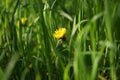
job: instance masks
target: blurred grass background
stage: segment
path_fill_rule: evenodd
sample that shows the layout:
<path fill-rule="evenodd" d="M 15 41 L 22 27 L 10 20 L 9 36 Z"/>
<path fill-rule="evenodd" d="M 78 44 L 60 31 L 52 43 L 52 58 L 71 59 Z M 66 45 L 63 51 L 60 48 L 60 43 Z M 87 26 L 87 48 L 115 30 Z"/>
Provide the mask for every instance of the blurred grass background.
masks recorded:
<path fill-rule="evenodd" d="M 119 73 L 120 75 L 120 13 L 120 0 L 13 0 L 0 0 L 0 80 L 120 80 Z M 62 27 L 66 28 L 67 32 L 65 36 L 66 40 L 60 39 L 56 39 L 53 35 L 56 30 Z"/>

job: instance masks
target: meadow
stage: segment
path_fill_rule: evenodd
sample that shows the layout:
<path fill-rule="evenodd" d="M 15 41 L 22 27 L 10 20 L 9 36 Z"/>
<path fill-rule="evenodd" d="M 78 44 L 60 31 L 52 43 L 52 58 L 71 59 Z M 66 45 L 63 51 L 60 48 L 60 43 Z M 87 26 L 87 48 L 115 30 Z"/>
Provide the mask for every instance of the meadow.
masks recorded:
<path fill-rule="evenodd" d="M 0 80 L 120 80 L 120 0 L 0 0 Z"/>

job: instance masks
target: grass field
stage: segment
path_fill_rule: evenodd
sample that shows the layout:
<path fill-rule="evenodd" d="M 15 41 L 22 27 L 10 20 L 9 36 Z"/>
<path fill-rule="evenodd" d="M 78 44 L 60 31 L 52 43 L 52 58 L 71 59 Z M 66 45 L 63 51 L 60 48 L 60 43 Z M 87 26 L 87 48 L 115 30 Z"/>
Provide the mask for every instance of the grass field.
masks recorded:
<path fill-rule="evenodd" d="M 0 0 L 0 80 L 120 80 L 120 0 Z"/>

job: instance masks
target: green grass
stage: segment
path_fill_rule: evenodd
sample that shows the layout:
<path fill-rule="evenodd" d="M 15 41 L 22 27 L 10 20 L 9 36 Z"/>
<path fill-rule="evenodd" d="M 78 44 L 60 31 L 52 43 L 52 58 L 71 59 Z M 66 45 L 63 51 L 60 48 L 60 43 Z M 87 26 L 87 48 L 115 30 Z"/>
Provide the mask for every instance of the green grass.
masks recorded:
<path fill-rule="evenodd" d="M 120 18 L 120 0 L 113 1 L 115 0 L 14 0 L 16 1 L 10 0 L 0 0 L 0 80 L 119 80 L 120 68 L 120 53 L 119 55 L 120 49 L 120 22 L 119 24 Z M 64 39 L 56 39 L 53 35 L 55 31 L 62 27 L 66 28 L 67 32 L 64 37 Z M 22 18 L 27 18 L 24 24 L 21 21 Z M 19 27 L 17 24 L 19 21 Z"/>

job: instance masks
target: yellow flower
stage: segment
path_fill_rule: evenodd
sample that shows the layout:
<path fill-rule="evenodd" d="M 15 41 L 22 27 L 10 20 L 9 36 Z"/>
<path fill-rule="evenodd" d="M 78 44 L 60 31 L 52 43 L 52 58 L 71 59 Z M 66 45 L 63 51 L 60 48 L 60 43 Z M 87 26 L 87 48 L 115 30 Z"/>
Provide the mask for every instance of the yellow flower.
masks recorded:
<path fill-rule="evenodd" d="M 17 20 L 16 26 L 19 27 L 20 26 L 20 22 L 18 21 Z"/>
<path fill-rule="evenodd" d="M 66 28 L 59 28 L 58 31 L 57 29 L 53 35 L 55 38 L 59 39 L 64 37 L 66 33 Z"/>
<path fill-rule="evenodd" d="M 27 18 L 21 18 L 21 22 L 24 26 L 25 22 L 26 24 Z"/>

